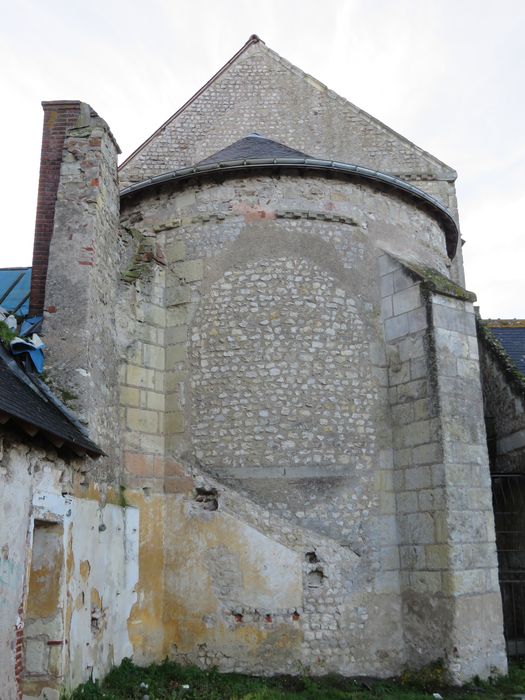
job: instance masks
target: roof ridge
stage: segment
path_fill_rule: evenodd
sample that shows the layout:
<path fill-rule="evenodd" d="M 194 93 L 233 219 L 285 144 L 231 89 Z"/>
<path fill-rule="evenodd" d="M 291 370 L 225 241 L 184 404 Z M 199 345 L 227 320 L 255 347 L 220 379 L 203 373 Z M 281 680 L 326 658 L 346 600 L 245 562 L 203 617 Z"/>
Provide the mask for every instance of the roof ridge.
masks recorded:
<path fill-rule="evenodd" d="M 265 42 L 260 39 L 256 34 L 252 34 L 244 45 L 194 94 L 153 133 L 130 154 L 118 167 L 119 172 L 126 165 L 170 124 L 175 119 L 182 113 L 230 67 L 235 61 L 253 45 L 259 43 L 265 46 Z"/>

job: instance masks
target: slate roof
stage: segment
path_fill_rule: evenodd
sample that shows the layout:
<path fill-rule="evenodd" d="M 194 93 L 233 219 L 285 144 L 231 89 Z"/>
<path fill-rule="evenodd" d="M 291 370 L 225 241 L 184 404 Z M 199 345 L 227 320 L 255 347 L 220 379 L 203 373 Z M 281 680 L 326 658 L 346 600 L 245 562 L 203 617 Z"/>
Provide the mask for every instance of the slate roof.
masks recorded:
<path fill-rule="evenodd" d="M 17 316 L 26 316 L 29 311 L 29 297 L 31 282 L 31 267 L 17 267 L 15 268 L 0 268 L 0 306 L 12 313 L 16 313 Z"/>
<path fill-rule="evenodd" d="M 40 432 L 56 446 L 60 447 L 65 444 L 79 454 L 87 453 L 93 456 L 100 456 L 104 452 L 83 433 L 58 405 L 53 402 L 50 390 L 46 392 L 37 386 L 0 344 L 0 425 L 12 420 L 32 436 Z"/>
<path fill-rule="evenodd" d="M 253 133 L 239 140 L 199 162 L 197 166 L 227 161 L 261 158 L 267 159 L 276 158 L 310 158 L 310 156 L 304 153 L 291 148 L 285 145 L 266 138 L 257 133 Z"/>
<path fill-rule="evenodd" d="M 489 320 L 485 322 L 491 332 L 500 343 L 519 371 L 525 376 L 525 320 Z"/>

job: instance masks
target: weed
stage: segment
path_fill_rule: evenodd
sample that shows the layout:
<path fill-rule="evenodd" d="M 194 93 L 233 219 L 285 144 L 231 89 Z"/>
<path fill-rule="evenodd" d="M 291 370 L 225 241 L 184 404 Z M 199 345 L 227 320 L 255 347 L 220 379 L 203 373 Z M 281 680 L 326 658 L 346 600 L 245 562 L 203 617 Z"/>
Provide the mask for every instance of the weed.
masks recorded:
<path fill-rule="evenodd" d="M 525 669 L 518 665 L 512 666 L 507 676 L 483 682 L 478 679 L 460 688 L 446 686 L 446 671 L 442 663 L 436 663 L 417 671 L 405 671 L 398 679 L 382 680 L 367 678 L 347 678 L 333 674 L 322 677 L 300 676 L 279 676 L 271 678 L 254 677 L 231 673 L 223 674 L 214 669 L 204 671 L 192 666 L 182 666 L 167 660 L 160 664 L 143 668 L 135 666 L 129 659 L 124 659 L 121 665 L 115 668 L 100 682 L 87 682 L 68 695 L 63 695 L 61 700 L 142 700 L 146 697 L 150 700 L 375 700 L 379 699 L 404 700 L 432 700 L 434 693 L 439 693 L 443 699 L 472 700 L 479 697 L 489 700 L 501 700 L 514 693 L 525 692 Z"/>
<path fill-rule="evenodd" d="M 11 340 L 17 337 L 16 331 L 11 330 L 7 324 L 3 321 L 0 321 L 0 342 L 2 342 L 7 349 L 10 344 Z"/>
<path fill-rule="evenodd" d="M 447 673 L 442 660 L 439 660 L 417 670 L 405 670 L 399 679 L 402 686 L 407 686 L 428 692 L 435 692 L 447 685 Z"/>

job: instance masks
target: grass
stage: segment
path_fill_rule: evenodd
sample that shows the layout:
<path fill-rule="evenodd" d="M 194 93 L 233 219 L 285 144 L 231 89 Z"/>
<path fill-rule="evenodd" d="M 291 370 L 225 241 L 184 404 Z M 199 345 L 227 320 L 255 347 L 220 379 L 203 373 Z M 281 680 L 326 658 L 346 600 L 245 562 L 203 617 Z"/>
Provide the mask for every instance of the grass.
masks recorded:
<path fill-rule="evenodd" d="M 7 349 L 11 341 L 17 336 L 17 332 L 10 329 L 4 321 L 0 321 L 0 341 L 4 344 Z"/>
<path fill-rule="evenodd" d="M 484 682 L 478 680 L 459 688 L 445 686 L 443 668 L 437 664 L 417 672 L 407 672 L 398 678 L 385 681 L 366 679 L 354 679 L 331 675 L 319 678 L 282 676 L 274 678 L 261 678 L 235 674 L 222 674 L 215 670 L 205 671 L 168 661 L 143 668 L 135 666 L 129 659 L 124 659 L 121 665 L 113 669 L 101 683 L 88 682 L 78 688 L 70 694 L 63 696 L 63 700 L 175 700 L 368 700 L 388 698 L 399 700 L 422 700 L 434 698 L 436 692 L 443 698 L 462 700 L 475 698 L 502 699 L 517 693 L 525 693 L 525 665 L 516 664 L 511 667 L 508 676 Z"/>

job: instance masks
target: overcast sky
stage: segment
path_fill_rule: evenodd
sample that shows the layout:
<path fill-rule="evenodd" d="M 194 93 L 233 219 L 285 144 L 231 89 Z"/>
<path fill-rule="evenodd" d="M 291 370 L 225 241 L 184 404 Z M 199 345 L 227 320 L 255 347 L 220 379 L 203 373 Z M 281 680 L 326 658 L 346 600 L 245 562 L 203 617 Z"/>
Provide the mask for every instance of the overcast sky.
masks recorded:
<path fill-rule="evenodd" d="M 477 293 L 483 317 L 525 318 L 524 284 L 525 222 L 525 0 L 240 0 L 16 0 L 3 2 L 0 34 L 1 126 L 3 159 L 0 175 L 3 226 L 0 267 L 31 265 L 31 259 L 42 123 L 41 100 L 78 99 L 90 103 L 110 125 L 126 157 L 217 71 L 255 32 L 276 52 L 459 171 L 457 184 L 468 288 Z"/>

